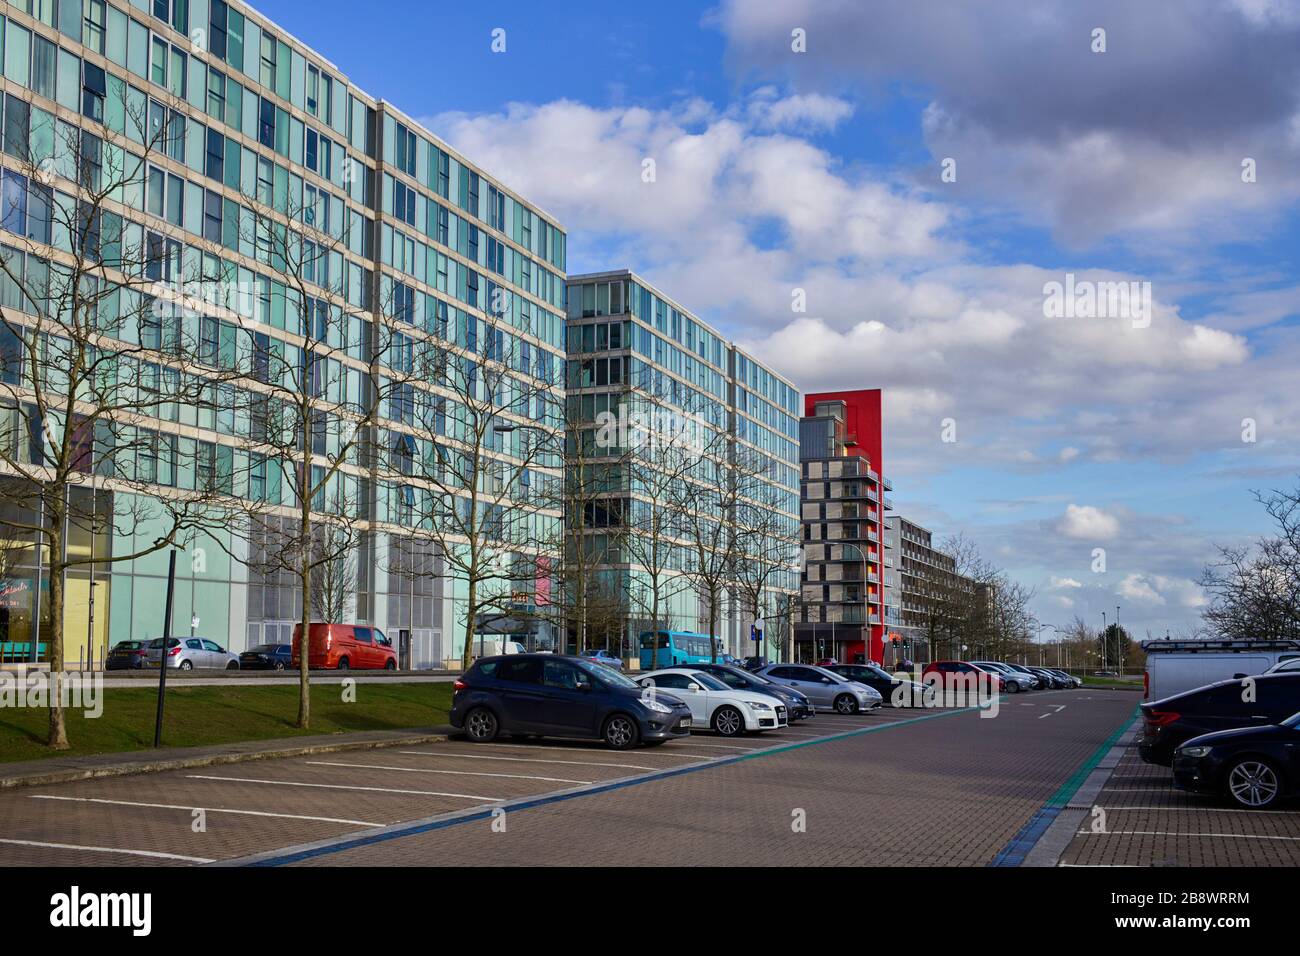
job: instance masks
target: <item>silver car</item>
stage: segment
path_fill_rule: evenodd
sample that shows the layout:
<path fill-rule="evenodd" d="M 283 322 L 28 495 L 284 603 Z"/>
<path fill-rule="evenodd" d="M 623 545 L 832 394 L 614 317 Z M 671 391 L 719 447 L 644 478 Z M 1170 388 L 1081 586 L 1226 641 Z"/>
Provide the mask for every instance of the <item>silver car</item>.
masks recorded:
<path fill-rule="evenodd" d="M 1032 675 L 1021 672 L 1004 663 L 987 661 L 971 661 L 972 665 L 989 672 L 995 673 L 1003 678 L 1005 688 L 1008 693 L 1015 693 L 1036 689 L 1039 685 L 1039 679 Z"/>
<path fill-rule="evenodd" d="M 805 695 L 816 710 L 833 710 L 842 714 L 852 714 L 881 707 L 882 697 L 875 689 L 843 677 L 827 669 L 810 664 L 768 664 L 758 670 L 758 674 L 780 685 L 789 687 Z"/>
<path fill-rule="evenodd" d="M 233 670 L 239 669 L 239 657 L 208 639 L 192 637 L 188 638 L 170 638 L 168 644 L 167 667 L 186 671 L 198 668 Z M 147 649 L 146 666 L 157 667 L 162 654 L 163 638 L 158 638 L 150 642 Z"/>

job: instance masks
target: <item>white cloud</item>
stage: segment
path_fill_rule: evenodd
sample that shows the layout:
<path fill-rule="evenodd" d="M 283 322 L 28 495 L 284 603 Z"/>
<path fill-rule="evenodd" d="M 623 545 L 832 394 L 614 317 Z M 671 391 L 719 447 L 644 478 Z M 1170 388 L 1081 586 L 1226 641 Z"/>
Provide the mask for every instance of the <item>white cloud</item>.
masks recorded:
<path fill-rule="evenodd" d="M 1051 577 L 1049 586 L 1053 589 L 1076 589 L 1084 587 L 1081 582 L 1072 578 L 1065 578 Z"/>
<path fill-rule="evenodd" d="M 1114 538 L 1119 532 L 1120 524 L 1118 519 L 1094 506 L 1086 505 L 1081 506 L 1072 503 L 1067 506 L 1065 514 L 1059 525 L 1060 533 L 1071 538 L 1089 540 L 1108 540 Z"/>

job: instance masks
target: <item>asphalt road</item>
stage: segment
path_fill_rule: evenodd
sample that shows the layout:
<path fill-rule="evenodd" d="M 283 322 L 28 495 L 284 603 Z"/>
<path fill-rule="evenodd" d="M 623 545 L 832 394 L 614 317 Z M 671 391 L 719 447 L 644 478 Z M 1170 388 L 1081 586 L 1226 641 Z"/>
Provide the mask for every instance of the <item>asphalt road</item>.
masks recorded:
<path fill-rule="evenodd" d="M 1003 697 L 998 715 L 989 719 L 972 710 L 886 710 L 859 716 L 822 715 L 782 731 L 730 740 L 703 733 L 656 748 L 621 753 L 571 740 L 474 745 L 457 740 L 421 746 L 318 755 L 18 789 L 0 795 L 0 865 L 179 865 L 230 862 L 270 865 L 579 864 L 594 861 L 628 864 L 986 865 L 1132 714 L 1136 699 L 1132 692 L 1080 690 Z"/>

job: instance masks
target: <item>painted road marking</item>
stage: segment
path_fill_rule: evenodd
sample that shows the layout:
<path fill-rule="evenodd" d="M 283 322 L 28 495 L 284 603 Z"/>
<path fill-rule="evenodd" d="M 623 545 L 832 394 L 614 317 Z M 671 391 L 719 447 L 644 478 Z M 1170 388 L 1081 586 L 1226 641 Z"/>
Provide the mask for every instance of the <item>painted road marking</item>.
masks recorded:
<path fill-rule="evenodd" d="M 1300 840 L 1300 836 L 1286 836 L 1243 834 L 1165 831 L 1135 831 L 1131 830 L 1117 831 L 1101 831 L 1079 830 L 1076 835 L 1144 835 L 1178 837 L 1213 838 L 1263 840 L 1273 840 L 1295 842 Z"/>
<path fill-rule="evenodd" d="M 152 851 L 107 847 L 69 844 L 13 839 L 0 838 L 0 844 L 103 853 L 130 855 L 158 859 L 168 859 L 201 864 L 212 863 L 214 859 Z"/>
<path fill-rule="evenodd" d="M 506 774 L 483 772 L 456 771 L 393 766 L 317 761 L 306 761 L 306 765 L 338 767 L 362 769 L 371 769 L 434 774 L 464 775 L 511 779 L 518 779 L 577 784 L 588 784 L 594 781 L 542 776 Z"/>
<path fill-rule="evenodd" d="M 484 755 L 454 754 L 414 751 L 399 751 L 397 753 L 430 757 L 444 757 L 458 759 L 471 759 L 519 762 L 527 762 L 562 765 L 589 766 L 652 771 L 663 769 L 654 767 L 626 764 L 580 761 L 556 760 Z"/>
<path fill-rule="evenodd" d="M 1259 810 L 1219 807 L 1181 806 L 1104 806 L 1101 808 L 1108 812 L 1113 811 L 1148 811 L 1155 812 L 1180 811 L 1214 813 L 1243 813 L 1252 815 L 1265 814 L 1278 814 L 1295 816 L 1296 812 L 1292 810 Z"/>
<path fill-rule="evenodd" d="M 285 786 L 297 786 L 314 788 L 387 793 L 410 795 L 427 795 L 492 802 L 501 802 L 504 798 L 441 792 L 336 784 L 330 784 L 250 778 L 229 777 L 210 775 L 186 775 L 191 779 L 197 779 Z"/>
<path fill-rule="evenodd" d="M 115 805 L 184 810 L 189 811 L 202 810 L 206 813 L 219 813 L 335 823 L 362 826 L 381 826 L 385 824 L 379 822 L 262 811 L 177 805 L 98 798 L 49 795 L 29 795 L 33 799 Z"/>
<path fill-rule="evenodd" d="M 585 747 L 542 744 L 508 744 L 494 743 L 489 746 L 493 749 L 501 748 L 522 749 L 535 752 L 561 751 L 600 754 L 610 752 L 602 747 Z M 692 759 L 710 759 L 702 756 L 676 753 L 677 749 L 684 747 L 697 747 L 710 745 L 675 742 L 670 750 L 660 749 L 638 751 L 638 756 L 647 756 L 680 757 Z M 450 750 L 443 748 L 438 750 L 420 751 L 406 751 L 406 753 L 418 753 L 426 755 L 449 753 L 460 757 L 464 751 L 457 749 Z M 477 751 L 483 750 L 482 745 L 474 744 L 465 744 Z M 744 750 L 751 748 L 733 748 Z"/>

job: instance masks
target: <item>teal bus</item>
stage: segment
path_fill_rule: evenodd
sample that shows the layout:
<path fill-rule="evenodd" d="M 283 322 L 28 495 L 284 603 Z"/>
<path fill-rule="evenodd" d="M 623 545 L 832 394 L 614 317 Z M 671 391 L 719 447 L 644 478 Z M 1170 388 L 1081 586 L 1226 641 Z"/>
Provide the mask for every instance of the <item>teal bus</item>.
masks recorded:
<path fill-rule="evenodd" d="M 710 636 L 698 633 L 667 630 L 654 632 L 643 632 L 640 636 L 640 666 L 643 671 L 686 664 L 707 663 L 713 659 L 711 653 Z M 716 655 L 721 658 L 721 642 L 717 641 Z"/>

